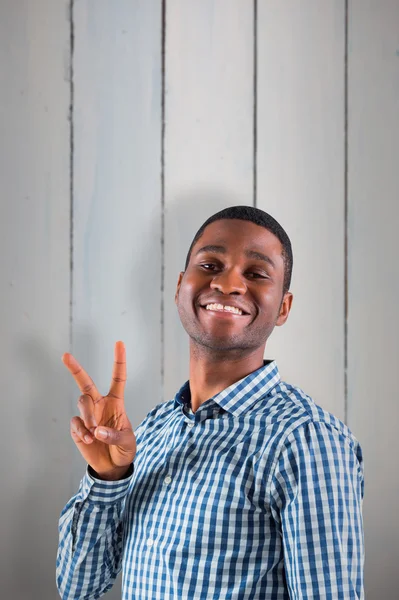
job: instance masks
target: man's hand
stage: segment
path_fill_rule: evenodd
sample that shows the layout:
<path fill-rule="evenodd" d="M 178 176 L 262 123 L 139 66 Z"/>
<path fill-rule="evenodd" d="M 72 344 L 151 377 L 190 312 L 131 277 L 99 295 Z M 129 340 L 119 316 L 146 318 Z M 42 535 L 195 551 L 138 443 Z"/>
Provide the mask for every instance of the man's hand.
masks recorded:
<path fill-rule="evenodd" d="M 93 381 L 71 354 L 66 353 L 62 356 L 62 360 L 73 376 L 82 394 L 79 399 L 78 406 L 81 417 L 76 416 L 71 419 L 70 426 L 71 436 L 83 457 L 86 461 L 102 479 L 113 480 L 121 479 L 126 473 L 136 454 L 136 439 L 130 422 L 125 412 L 124 401 L 124 391 L 126 380 L 126 355 L 124 343 L 120 341 L 115 343 L 113 372 L 110 390 L 106 396 L 102 396 L 98 391 Z"/>

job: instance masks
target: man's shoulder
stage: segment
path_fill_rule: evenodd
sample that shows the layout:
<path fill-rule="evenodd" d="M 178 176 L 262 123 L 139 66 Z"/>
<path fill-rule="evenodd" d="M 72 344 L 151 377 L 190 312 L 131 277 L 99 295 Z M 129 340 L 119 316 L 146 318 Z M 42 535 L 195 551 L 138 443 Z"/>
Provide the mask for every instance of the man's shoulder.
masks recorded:
<path fill-rule="evenodd" d="M 343 439 L 345 438 L 349 443 L 357 446 L 359 443 L 351 429 L 338 417 L 315 402 L 313 398 L 298 386 L 290 384 L 281 380 L 274 390 L 275 394 L 281 401 L 281 410 L 284 411 L 287 424 L 287 437 L 298 428 L 303 427 L 307 427 L 312 424 L 322 430 L 327 430 L 334 431 Z"/>

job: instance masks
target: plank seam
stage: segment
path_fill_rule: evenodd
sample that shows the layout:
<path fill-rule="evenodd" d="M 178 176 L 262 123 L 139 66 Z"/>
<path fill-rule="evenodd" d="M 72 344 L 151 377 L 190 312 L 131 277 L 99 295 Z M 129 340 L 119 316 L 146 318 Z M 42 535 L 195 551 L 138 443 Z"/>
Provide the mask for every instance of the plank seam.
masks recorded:
<path fill-rule="evenodd" d="M 70 58 L 69 71 L 70 93 L 69 118 L 70 149 L 69 164 L 69 171 L 70 187 L 69 191 L 70 211 L 70 282 L 69 315 L 69 340 L 70 352 L 72 352 L 73 336 L 73 255 L 74 248 L 73 244 L 74 238 L 74 118 L 74 53 L 75 39 L 74 16 L 74 0 L 70 0 L 69 9 L 70 31 Z"/>
<path fill-rule="evenodd" d="M 160 309 L 161 315 L 160 319 L 161 333 L 161 401 L 163 401 L 164 393 L 164 384 L 165 338 L 164 332 L 165 302 L 164 296 L 165 294 L 165 206 L 165 64 L 166 42 L 166 0 L 162 0 L 161 31 L 161 56 L 162 63 L 161 67 L 162 71 L 161 78 L 161 305 Z"/>
<path fill-rule="evenodd" d="M 254 65 L 253 68 L 253 204 L 255 208 L 257 205 L 257 74 L 258 53 L 257 40 L 257 0 L 254 0 L 253 11 L 254 15 L 253 22 L 253 35 L 254 39 L 253 56 Z"/>
<path fill-rule="evenodd" d="M 348 0 L 345 0 L 345 31 L 344 70 L 344 413 L 345 423 L 347 423 L 348 417 L 348 305 L 349 301 L 348 294 Z"/>

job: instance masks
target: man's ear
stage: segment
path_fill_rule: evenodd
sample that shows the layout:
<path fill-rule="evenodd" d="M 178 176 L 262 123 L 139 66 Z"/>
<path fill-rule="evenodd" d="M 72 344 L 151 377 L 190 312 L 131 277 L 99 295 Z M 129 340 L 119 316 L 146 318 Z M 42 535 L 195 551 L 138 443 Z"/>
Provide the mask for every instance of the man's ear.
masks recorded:
<path fill-rule="evenodd" d="M 178 296 L 181 284 L 184 274 L 184 272 L 180 272 L 178 279 L 176 291 L 175 296 L 175 303 L 177 303 Z"/>
<path fill-rule="evenodd" d="M 286 321 L 290 312 L 293 300 L 293 294 L 290 292 L 286 292 L 282 301 L 280 309 L 279 315 L 276 321 L 276 326 L 280 326 L 284 324 Z"/>

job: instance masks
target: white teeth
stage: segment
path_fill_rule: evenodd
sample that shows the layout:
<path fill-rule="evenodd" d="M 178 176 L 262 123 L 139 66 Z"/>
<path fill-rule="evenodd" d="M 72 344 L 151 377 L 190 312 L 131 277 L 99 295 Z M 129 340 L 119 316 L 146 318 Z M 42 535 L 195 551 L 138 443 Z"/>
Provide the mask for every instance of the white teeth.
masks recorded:
<path fill-rule="evenodd" d="M 231 306 L 227 305 L 223 306 L 222 304 L 215 303 L 206 305 L 206 310 L 224 311 L 231 312 L 235 314 L 241 315 L 243 314 L 241 310 L 241 309 Z"/>

